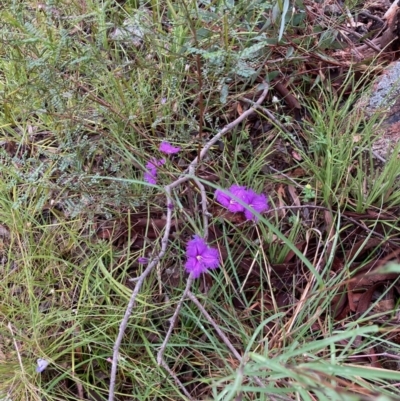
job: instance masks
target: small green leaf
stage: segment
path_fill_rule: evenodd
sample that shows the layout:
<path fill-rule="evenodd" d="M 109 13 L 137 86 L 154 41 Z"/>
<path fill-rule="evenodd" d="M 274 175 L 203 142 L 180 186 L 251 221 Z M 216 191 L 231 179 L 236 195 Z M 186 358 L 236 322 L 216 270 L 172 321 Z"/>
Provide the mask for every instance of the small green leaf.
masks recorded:
<path fill-rule="evenodd" d="M 400 274 L 400 263 L 394 262 L 390 262 L 388 263 L 382 267 L 374 271 L 376 272 L 373 273 L 384 274 L 392 273 L 396 273 Z"/>
<path fill-rule="evenodd" d="M 226 104 L 229 91 L 229 86 L 227 84 L 223 84 L 221 88 L 220 95 L 220 101 L 222 104 Z"/>

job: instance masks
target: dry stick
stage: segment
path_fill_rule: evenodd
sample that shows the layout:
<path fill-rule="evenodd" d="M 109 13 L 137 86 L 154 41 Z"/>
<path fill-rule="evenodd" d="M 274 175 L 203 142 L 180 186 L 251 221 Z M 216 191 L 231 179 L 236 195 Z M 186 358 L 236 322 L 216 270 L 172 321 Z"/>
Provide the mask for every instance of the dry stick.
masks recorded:
<path fill-rule="evenodd" d="M 172 208 L 167 207 L 167 216 L 166 220 L 165 231 L 161 241 L 161 251 L 149 264 L 139 277 L 137 281 L 129 302 L 125 312 L 124 318 L 121 322 L 118 335 L 113 348 L 113 356 L 109 392 L 109 401 L 113 401 L 114 396 L 117 368 L 118 362 L 119 350 L 128 322 L 129 318 L 135 305 L 135 302 L 139 292 L 146 278 L 166 252 L 167 248 L 172 219 Z M 174 182 L 170 185 L 165 187 L 167 199 L 167 204 L 172 203 L 171 192 Z"/>
<path fill-rule="evenodd" d="M 269 110 L 263 107 L 259 107 L 260 110 L 278 127 L 290 137 L 297 146 L 301 149 L 303 149 L 302 145 L 298 140 L 294 138 L 294 136 Z M 243 97 L 240 97 L 239 100 L 249 104 L 253 105 L 256 104 L 252 101 Z"/>
<path fill-rule="evenodd" d="M 171 336 L 180 312 L 182 306 L 184 302 L 187 297 L 187 294 L 190 290 L 193 280 L 192 273 L 188 279 L 185 290 L 180 299 L 173 315 L 170 321 L 170 325 L 168 331 L 162 344 L 157 354 L 157 361 L 158 365 L 162 366 L 174 379 L 176 383 L 182 390 L 189 400 L 193 400 L 191 396 L 188 392 L 185 387 L 172 370 L 168 365 L 163 356 L 168 343 Z M 204 185 L 200 182 L 197 178 L 193 177 L 194 181 L 199 188 L 201 193 L 201 201 L 202 207 L 203 223 L 204 239 L 206 240 L 208 236 L 208 220 L 209 214 L 207 206 L 207 197 Z"/>
<path fill-rule="evenodd" d="M 175 311 L 173 315 L 170 320 L 170 326 L 163 343 L 157 355 L 157 363 L 165 369 L 170 375 L 174 380 L 176 384 L 180 387 L 183 392 L 190 401 L 194 401 L 190 394 L 182 383 L 177 376 L 168 365 L 164 359 L 163 354 L 173 330 L 181 308 L 185 299 L 186 299 L 187 293 L 190 289 L 193 279 L 191 274 L 188 279 L 186 287 L 184 293 L 179 301 Z"/>
<path fill-rule="evenodd" d="M 197 307 L 210 324 L 212 325 L 217 333 L 225 344 L 231 351 L 238 361 L 241 363 L 243 362 L 243 358 L 234 347 L 233 345 L 217 324 L 208 313 L 200 302 L 194 294 L 190 291 L 188 291 L 187 296 Z M 265 387 L 261 380 L 257 377 L 254 377 L 254 381 L 261 387 Z"/>
<path fill-rule="evenodd" d="M 119 350 L 128 322 L 134 307 L 139 292 L 146 278 L 166 252 L 171 227 L 172 215 L 172 208 L 167 207 L 167 211 L 165 231 L 161 241 L 161 251 L 149 264 L 139 277 L 137 281 L 119 328 L 119 332 L 113 348 L 113 355 L 108 401 L 113 401 L 115 389 Z M 225 134 L 237 126 L 250 115 L 254 112 L 256 108 L 260 106 L 268 93 L 269 87 L 267 83 L 263 81 L 264 89 L 260 97 L 254 105 L 231 123 L 227 125 L 209 141 L 204 146 L 200 153 L 189 165 L 182 175 L 174 182 L 164 187 L 166 193 L 167 205 L 172 204 L 172 198 L 171 193 L 172 189 L 189 180 L 195 178 L 195 170 L 200 160 L 204 158 L 210 148 Z"/>
<path fill-rule="evenodd" d="M 185 387 L 165 361 L 163 357 L 165 350 L 174 328 L 179 315 L 179 313 L 184 302 L 190 289 L 193 279 L 192 275 L 190 275 L 187 282 L 186 287 L 182 296 L 178 303 L 174 313 L 170 320 L 170 324 L 169 329 L 162 344 L 158 353 L 157 354 L 157 363 L 165 369 L 174 379 L 176 383 L 182 390 L 189 400 L 193 400 L 190 394 Z"/>
<path fill-rule="evenodd" d="M 188 391 L 172 370 L 162 358 L 161 363 L 161 365 L 170 375 L 174 379 L 176 383 L 181 389 L 188 399 L 190 401 L 194 401 L 194 399 L 193 399 Z"/>
<path fill-rule="evenodd" d="M 372 41 L 368 39 L 364 39 L 364 43 L 369 47 L 378 53 L 382 53 L 382 49 L 375 45 Z M 363 38 L 363 35 L 357 33 L 357 32 L 346 27 L 341 26 L 340 29 L 345 31 L 345 32 L 353 35 L 357 38 L 359 39 Z"/>
<path fill-rule="evenodd" d="M 259 108 L 261 104 L 264 100 L 267 94 L 269 89 L 269 85 L 263 80 L 264 89 L 259 99 L 254 103 L 252 103 L 252 107 L 244 112 L 244 113 L 231 123 L 227 125 L 217 134 L 209 141 L 205 145 L 200 153 L 200 157 L 198 156 L 191 162 L 188 168 L 185 172 L 193 176 L 196 168 L 200 160 L 204 158 L 210 148 L 223 136 L 238 125 L 255 111 L 255 109 Z"/>
<path fill-rule="evenodd" d="M 230 341 L 223 332 L 220 328 L 208 313 L 200 302 L 194 294 L 190 291 L 187 292 L 187 297 L 195 304 L 200 311 L 205 317 L 209 323 L 213 326 L 217 333 L 236 358 L 237 359 L 241 362 L 242 362 L 242 357 L 234 347 Z"/>
<path fill-rule="evenodd" d="M 382 25 L 386 22 L 382 20 L 382 19 L 377 16 L 373 15 L 367 11 L 365 10 L 363 10 L 359 12 L 358 15 L 363 15 L 363 16 L 373 20 L 382 24 Z"/>
<path fill-rule="evenodd" d="M 170 320 L 170 326 L 168 331 L 163 342 L 157 355 L 157 362 L 160 366 L 161 365 L 163 357 L 163 355 L 169 339 L 175 326 L 176 321 L 178 317 L 179 313 L 184 301 L 186 298 L 187 294 L 190 289 L 193 279 L 192 275 L 190 275 L 187 282 L 186 287 L 182 296 L 178 303 L 178 304 L 173 315 Z"/>

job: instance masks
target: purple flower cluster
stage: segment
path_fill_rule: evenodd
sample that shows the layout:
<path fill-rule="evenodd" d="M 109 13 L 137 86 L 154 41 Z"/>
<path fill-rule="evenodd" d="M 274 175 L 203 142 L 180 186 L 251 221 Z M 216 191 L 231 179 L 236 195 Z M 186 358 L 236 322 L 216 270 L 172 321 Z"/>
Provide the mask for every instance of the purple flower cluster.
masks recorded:
<path fill-rule="evenodd" d="M 264 194 L 259 194 L 251 189 L 247 189 L 245 186 L 233 185 L 227 190 L 216 190 L 215 195 L 216 200 L 230 211 L 234 213 L 243 212 L 247 220 L 251 220 L 257 222 L 258 220 L 257 216 L 254 214 L 253 210 L 261 214 L 269 209 L 267 198 Z M 242 203 L 238 202 L 239 199 Z"/>
<path fill-rule="evenodd" d="M 160 144 L 159 151 L 166 154 L 174 154 L 178 153 L 181 149 L 180 147 L 175 147 L 169 143 L 165 141 L 164 141 Z"/>
<path fill-rule="evenodd" d="M 220 262 L 218 250 L 215 248 L 209 247 L 204 239 L 196 235 L 188 242 L 186 252 L 187 260 L 185 264 L 185 269 L 193 278 L 197 278 L 209 269 L 214 269 L 218 267 Z M 157 178 L 157 171 L 159 167 L 165 164 L 166 160 L 164 159 L 160 159 L 152 158 L 146 165 L 146 171 L 144 175 L 144 180 L 151 184 L 156 184 Z M 160 144 L 159 151 L 165 154 L 170 155 L 178 153 L 181 149 L 180 147 L 176 147 L 165 141 Z M 147 264 L 149 260 L 145 257 L 139 257 L 137 261 L 141 264 Z M 172 209 L 174 205 L 170 204 L 166 206 Z"/>
<path fill-rule="evenodd" d="M 165 164 L 165 159 L 160 159 L 152 158 L 146 165 L 146 171 L 144 175 L 144 180 L 149 183 L 152 184 L 156 184 L 157 180 L 157 168 Z"/>
<path fill-rule="evenodd" d="M 196 235 L 187 243 L 186 253 L 187 260 L 185 266 L 187 273 L 191 274 L 193 278 L 198 278 L 201 274 L 206 272 L 210 269 L 214 269 L 218 267 L 220 262 L 219 259 L 219 251 L 215 248 L 209 247 L 204 239 Z M 139 257 L 137 260 L 138 263 L 144 265 L 148 263 L 149 259 L 145 257 Z"/>
<path fill-rule="evenodd" d="M 192 275 L 193 278 L 198 278 L 201 274 L 205 272 L 209 269 L 216 269 L 219 265 L 219 254 L 217 249 L 209 247 L 206 243 L 204 239 L 196 235 L 195 235 L 192 240 L 188 242 L 187 246 L 186 251 L 187 260 L 185 266 L 187 272 Z"/>
<path fill-rule="evenodd" d="M 216 190 L 215 197 L 219 203 L 234 213 L 243 212 L 247 219 L 257 222 L 258 218 L 255 213 L 261 214 L 269 209 L 266 195 L 257 193 L 253 190 L 249 189 L 244 186 L 233 185 L 227 190 Z M 203 238 L 196 235 L 187 243 L 185 268 L 192 278 L 198 278 L 201 274 L 206 272 L 210 269 L 216 269 L 220 264 L 220 258 L 218 250 L 209 246 Z M 146 171 L 144 175 L 144 180 L 152 184 L 156 184 L 158 168 L 166 163 L 165 159 L 152 158 L 146 165 Z M 176 154 L 181 150 L 180 147 L 176 147 L 165 141 L 160 144 L 159 151 L 165 154 L 170 155 Z M 146 257 L 139 257 L 137 263 L 146 264 L 149 262 Z M 166 206 L 172 210 L 173 206 L 171 203 Z"/>
<path fill-rule="evenodd" d="M 157 170 L 160 166 L 164 165 L 166 161 L 164 158 L 160 159 L 152 158 L 146 165 L 146 171 L 144 175 L 144 180 L 149 183 L 155 185 L 157 181 Z M 169 143 L 164 141 L 160 144 L 159 151 L 169 155 L 177 153 L 180 151 L 180 147 L 175 147 Z"/>

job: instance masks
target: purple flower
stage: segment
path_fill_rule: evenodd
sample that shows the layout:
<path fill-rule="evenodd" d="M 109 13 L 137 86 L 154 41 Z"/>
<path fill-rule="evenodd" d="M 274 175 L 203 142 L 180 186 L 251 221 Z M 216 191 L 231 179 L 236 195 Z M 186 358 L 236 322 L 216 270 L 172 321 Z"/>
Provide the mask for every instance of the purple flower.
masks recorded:
<path fill-rule="evenodd" d="M 147 182 L 151 184 L 156 184 L 156 171 L 154 172 L 146 172 L 144 175 L 144 180 Z"/>
<path fill-rule="evenodd" d="M 179 147 L 175 147 L 168 142 L 164 141 L 160 144 L 159 150 L 163 153 L 168 154 L 173 154 L 177 153 L 182 149 Z"/>
<path fill-rule="evenodd" d="M 244 211 L 244 206 L 238 202 L 230 194 L 234 195 L 234 197 L 238 198 L 247 204 L 247 190 L 245 186 L 232 185 L 227 192 L 225 192 L 218 190 L 214 193 L 217 200 L 220 204 L 224 206 L 230 211 L 234 213 Z"/>
<path fill-rule="evenodd" d="M 156 184 L 157 178 L 157 168 L 165 164 L 165 159 L 161 159 L 159 160 L 155 158 L 152 158 L 146 165 L 147 170 L 144 175 L 144 180 L 149 183 L 152 184 Z"/>
<path fill-rule="evenodd" d="M 266 196 L 263 194 L 258 194 L 254 191 L 251 189 L 247 191 L 247 202 L 249 207 L 250 207 L 260 214 L 269 209 L 268 201 L 267 200 Z M 253 214 L 254 213 L 247 208 L 245 210 L 245 216 L 248 220 L 252 220 L 256 222 L 258 221 L 258 217 Z"/>
<path fill-rule="evenodd" d="M 264 194 L 257 194 L 253 189 L 248 189 L 244 186 L 232 185 L 228 191 L 224 191 L 218 190 L 215 192 L 215 196 L 218 202 L 230 211 L 234 213 L 239 212 L 244 212 L 246 219 L 256 221 L 257 223 L 258 219 L 254 214 L 254 213 L 248 209 L 251 208 L 258 213 L 262 213 L 269 209 L 267 198 Z M 235 199 L 237 198 L 247 205 L 244 206 Z"/>
<path fill-rule="evenodd" d="M 216 190 L 215 195 L 216 200 L 223 206 L 229 209 L 231 198 L 229 194 L 221 190 Z"/>
<path fill-rule="evenodd" d="M 188 242 L 187 246 L 186 251 L 187 260 L 185 266 L 187 272 L 192 275 L 193 278 L 198 278 L 201 274 L 205 272 L 209 269 L 216 269 L 219 265 L 219 254 L 217 249 L 209 247 L 206 243 L 204 239 L 196 235 L 195 235 L 192 240 Z"/>
<path fill-rule="evenodd" d="M 46 369 L 50 362 L 44 359 L 40 358 L 38 359 L 37 360 L 37 364 L 36 371 L 37 373 L 41 373 Z"/>
<path fill-rule="evenodd" d="M 147 264 L 148 262 L 148 258 L 144 257 L 139 257 L 137 260 L 139 264 Z"/>

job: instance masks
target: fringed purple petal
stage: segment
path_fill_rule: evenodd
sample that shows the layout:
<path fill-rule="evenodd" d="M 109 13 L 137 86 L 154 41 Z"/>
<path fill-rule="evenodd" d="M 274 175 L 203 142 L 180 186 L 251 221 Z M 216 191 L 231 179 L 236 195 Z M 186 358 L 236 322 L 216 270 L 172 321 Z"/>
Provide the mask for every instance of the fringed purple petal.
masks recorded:
<path fill-rule="evenodd" d="M 174 154 L 178 153 L 181 149 L 180 147 L 175 147 L 168 142 L 164 141 L 160 144 L 159 150 L 163 153 L 168 154 Z"/>

